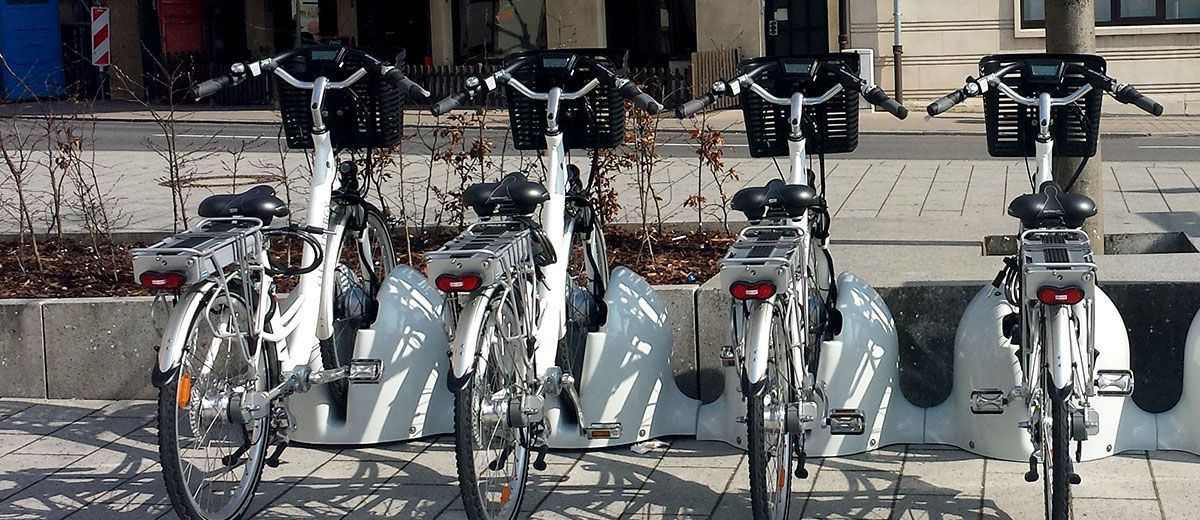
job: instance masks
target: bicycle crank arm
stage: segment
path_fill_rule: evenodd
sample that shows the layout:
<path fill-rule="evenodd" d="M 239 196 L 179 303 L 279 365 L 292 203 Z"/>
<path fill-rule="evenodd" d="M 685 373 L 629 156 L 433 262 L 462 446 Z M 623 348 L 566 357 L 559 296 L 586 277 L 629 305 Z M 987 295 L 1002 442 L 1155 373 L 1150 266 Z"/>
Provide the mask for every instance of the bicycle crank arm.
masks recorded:
<path fill-rule="evenodd" d="M 239 424 L 245 424 L 267 417 L 271 410 L 270 403 L 298 392 L 306 392 L 316 385 L 347 379 L 352 383 L 378 383 L 382 376 L 382 361 L 375 359 L 355 359 L 345 366 L 333 369 L 314 372 L 306 365 L 298 365 L 284 382 L 265 392 L 249 392 L 231 395 L 228 401 L 227 412 L 230 421 Z"/>

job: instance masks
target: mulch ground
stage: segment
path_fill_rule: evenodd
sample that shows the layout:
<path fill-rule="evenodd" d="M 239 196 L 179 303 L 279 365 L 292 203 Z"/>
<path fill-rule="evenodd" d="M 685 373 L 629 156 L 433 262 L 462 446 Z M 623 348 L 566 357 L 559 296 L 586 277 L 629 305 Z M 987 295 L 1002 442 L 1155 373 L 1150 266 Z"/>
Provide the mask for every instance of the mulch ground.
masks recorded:
<path fill-rule="evenodd" d="M 43 239 L 38 241 L 39 262 L 28 242 L 23 247 L 15 242 L 0 243 L 0 298 L 57 298 L 149 295 L 154 294 L 133 281 L 129 250 L 147 245 L 142 243 L 103 245 L 98 248 L 70 240 Z M 732 241 L 731 236 L 712 233 L 652 233 L 646 238 L 639 233 L 611 230 L 605 233 L 612 266 L 627 266 L 640 274 L 653 284 L 674 284 L 701 283 L 716 275 L 718 262 Z M 424 233 L 395 239 L 399 261 L 424 271 L 424 259 L 420 253 L 436 249 L 452 237 L 452 233 Z"/>

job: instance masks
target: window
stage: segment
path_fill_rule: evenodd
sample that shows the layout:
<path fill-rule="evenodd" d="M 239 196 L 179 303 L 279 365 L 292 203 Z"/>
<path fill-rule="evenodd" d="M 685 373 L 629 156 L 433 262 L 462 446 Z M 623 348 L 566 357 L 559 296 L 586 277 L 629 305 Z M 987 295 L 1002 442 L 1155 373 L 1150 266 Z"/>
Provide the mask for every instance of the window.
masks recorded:
<path fill-rule="evenodd" d="M 1113 26 L 1200 23 L 1200 0 L 1094 0 L 1096 26 Z M 1045 0 L 1021 0 L 1021 28 L 1044 28 L 1044 12 Z"/>

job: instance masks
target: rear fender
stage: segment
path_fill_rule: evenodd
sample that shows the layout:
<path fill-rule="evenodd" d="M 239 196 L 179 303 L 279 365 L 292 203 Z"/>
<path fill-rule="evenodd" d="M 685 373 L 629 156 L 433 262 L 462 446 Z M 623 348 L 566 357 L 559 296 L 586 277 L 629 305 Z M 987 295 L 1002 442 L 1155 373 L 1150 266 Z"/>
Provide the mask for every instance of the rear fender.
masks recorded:
<path fill-rule="evenodd" d="M 460 313 L 450 351 L 450 376 L 447 380 L 447 384 L 451 392 L 456 392 L 461 389 L 474 373 L 477 358 L 484 357 L 485 363 L 488 352 L 479 350 L 479 330 L 490 306 L 498 292 L 498 287 L 493 285 L 484 289 L 478 294 L 473 296 Z"/>
<path fill-rule="evenodd" d="M 743 393 L 748 396 L 757 395 L 762 388 L 770 356 L 770 339 L 772 324 L 774 298 L 762 301 L 755 301 L 750 303 L 749 315 L 745 323 L 743 362 L 745 369 L 743 376 Z"/>
<path fill-rule="evenodd" d="M 160 388 L 173 378 L 180 364 L 192 321 L 208 302 L 217 292 L 216 283 L 210 279 L 194 285 L 185 293 L 171 310 L 170 317 L 159 344 L 157 362 L 152 374 L 152 383 L 156 388 Z"/>

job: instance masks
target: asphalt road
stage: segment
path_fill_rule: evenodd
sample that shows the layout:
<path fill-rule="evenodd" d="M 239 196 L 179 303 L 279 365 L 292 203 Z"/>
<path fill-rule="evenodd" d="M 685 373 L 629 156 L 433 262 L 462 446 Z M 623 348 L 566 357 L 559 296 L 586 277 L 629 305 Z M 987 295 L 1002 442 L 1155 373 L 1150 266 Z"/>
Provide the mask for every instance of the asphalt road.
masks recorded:
<path fill-rule="evenodd" d="M 984 135 L 874 134 L 860 134 L 858 150 L 848 154 L 840 154 L 836 157 L 860 159 L 914 159 L 979 160 L 989 159 Z M 1200 161 L 1200 144 L 1195 137 L 1108 137 L 1103 140 L 1103 157 L 1110 161 Z M 279 134 L 279 126 L 267 124 L 179 124 L 178 133 L 181 147 L 197 146 L 208 142 L 219 148 L 233 148 L 247 141 L 251 150 L 274 150 Z M 100 121 L 95 130 L 98 150 L 139 151 L 148 150 L 147 139 L 164 142 L 163 131 L 154 122 L 122 122 Z M 695 155 L 695 147 L 688 135 L 677 132 L 661 132 L 659 139 L 659 153 L 665 157 L 690 157 Z M 747 158 L 749 154 L 745 133 L 725 133 L 727 158 Z M 484 133 L 495 143 L 494 150 L 502 150 L 505 133 L 502 129 Z M 428 150 L 420 142 L 411 141 L 405 145 L 405 153 L 420 153 Z"/>

